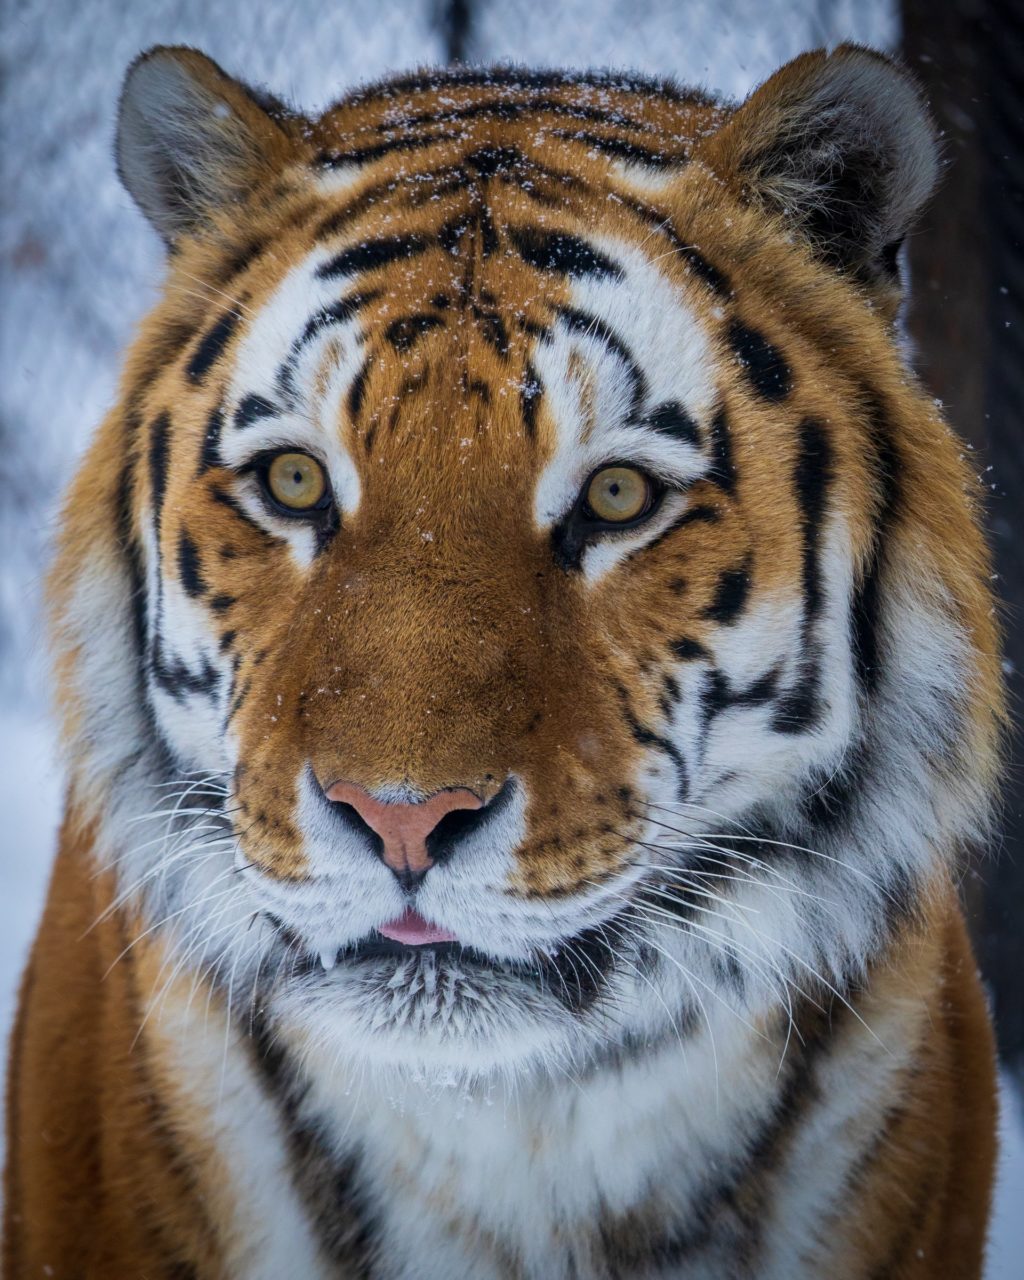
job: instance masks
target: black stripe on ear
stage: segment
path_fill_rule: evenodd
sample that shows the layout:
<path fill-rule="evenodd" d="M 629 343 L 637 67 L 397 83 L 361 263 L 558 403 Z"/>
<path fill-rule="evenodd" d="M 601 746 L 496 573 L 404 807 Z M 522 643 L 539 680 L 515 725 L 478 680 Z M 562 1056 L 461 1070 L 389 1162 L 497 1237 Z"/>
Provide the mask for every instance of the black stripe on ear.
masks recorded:
<path fill-rule="evenodd" d="M 203 335 L 186 367 L 186 374 L 190 381 L 201 384 L 213 365 L 218 361 L 231 339 L 242 314 L 237 310 L 233 309 L 224 313 L 210 329 Z"/>

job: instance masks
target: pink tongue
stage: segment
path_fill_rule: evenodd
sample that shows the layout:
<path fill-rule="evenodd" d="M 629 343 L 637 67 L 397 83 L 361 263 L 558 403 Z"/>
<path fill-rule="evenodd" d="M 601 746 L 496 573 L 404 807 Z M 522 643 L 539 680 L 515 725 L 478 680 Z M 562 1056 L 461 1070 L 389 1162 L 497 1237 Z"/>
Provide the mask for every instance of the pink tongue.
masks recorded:
<path fill-rule="evenodd" d="M 442 942 L 457 941 L 457 936 L 428 922 L 415 911 L 407 909 L 402 916 L 378 927 L 378 931 L 384 936 L 394 941 L 409 945 L 422 945 Z"/>

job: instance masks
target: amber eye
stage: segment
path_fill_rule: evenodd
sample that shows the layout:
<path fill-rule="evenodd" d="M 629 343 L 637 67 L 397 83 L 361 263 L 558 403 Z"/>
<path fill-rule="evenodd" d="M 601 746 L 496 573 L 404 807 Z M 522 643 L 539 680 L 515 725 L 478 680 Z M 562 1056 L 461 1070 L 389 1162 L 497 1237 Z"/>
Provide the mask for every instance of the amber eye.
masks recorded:
<path fill-rule="evenodd" d="M 327 490 L 326 478 L 322 467 L 315 459 L 306 454 L 298 452 L 287 452 L 276 455 L 270 462 L 266 472 L 266 485 L 273 498 L 284 507 L 296 511 L 305 511 L 316 507 L 324 497 Z"/>
<path fill-rule="evenodd" d="M 635 468 L 623 466 L 610 466 L 597 471 L 590 479 L 586 492 L 586 503 L 595 518 L 610 523 L 627 523 L 638 518 L 649 508 L 654 494 L 654 487 L 649 477 Z"/>

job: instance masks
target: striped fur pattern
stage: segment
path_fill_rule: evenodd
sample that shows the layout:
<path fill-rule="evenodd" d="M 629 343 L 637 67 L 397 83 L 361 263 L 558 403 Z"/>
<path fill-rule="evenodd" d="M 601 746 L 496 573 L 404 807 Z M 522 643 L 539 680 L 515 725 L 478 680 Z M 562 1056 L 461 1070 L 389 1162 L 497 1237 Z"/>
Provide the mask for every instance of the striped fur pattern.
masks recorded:
<path fill-rule="evenodd" d="M 979 1273 L 992 1155 L 991 1033 L 951 884 L 965 845 L 982 834 L 999 764 L 1000 671 L 974 481 L 959 445 L 903 362 L 895 336 L 897 246 L 934 181 L 936 142 L 925 111 L 904 74 L 880 56 L 850 47 L 790 63 L 739 109 L 643 79 L 505 70 L 420 75 L 355 92 L 314 121 L 243 87 L 193 50 L 156 50 L 132 68 L 122 106 L 119 163 L 128 188 L 171 247 L 165 289 L 127 358 L 122 392 L 70 491 L 52 586 L 57 679 L 70 779 L 65 835 L 15 1034 L 7 1201 L 10 1275 L 38 1275 L 48 1200 L 74 1205 L 61 1229 L 99 1275 L 150 1275 L 423 1278 L 969 1276 Z M 413 901 L 457 943 L 382 950 L 373 931 L 411 904 L 362 826 L 324 794 L 340 778 L 394 803 L 468 787 L 485 807 L 450 833 Z M 89 1121 L 94 1151 L 119 1127 L 122 1157 L 38 1149 L 47 1096 L 69 1090 L 82 1120 L 112 1057 L 129 1120 Z M 590 475 L 616 463 L 652 477 L 652 511 L 629 528 L 595 530 L 579 499 Z M 329 477 L 330 502 L 295 520 L 268 503 L 259 468 L 281 449 L 311 454 Z M 78 1019 L 100 1053 L 75 1067 L 54 1028 Z M 160 1105 L 161 1124 L 135 1123 L 139 1096 Z M 150 1174 L 129 1195 L 118 1158 Z"/>

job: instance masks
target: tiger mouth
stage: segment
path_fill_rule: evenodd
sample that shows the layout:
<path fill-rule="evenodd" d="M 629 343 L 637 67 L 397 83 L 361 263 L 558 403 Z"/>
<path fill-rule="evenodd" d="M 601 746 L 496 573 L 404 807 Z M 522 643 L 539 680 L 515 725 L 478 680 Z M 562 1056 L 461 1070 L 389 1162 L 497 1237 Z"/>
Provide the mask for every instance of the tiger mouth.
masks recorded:
<path fill-rule="evenodd" d="M 617 916 L 563 939 L 553 948 L 535 951 L 528 959 L 496 956 L 455 940 L 410 944 L 387 937 L 377 929 L 331 953 L 316 952 L 281 921 L 271 917 L 272 923 L 296 958 L 289 971 L 295 976 L 329 981 L 335 968 L 357 972 L 376 968 L 381 981 L 397 976 L 401 966 L 409 966 L 410 975 L 427 966 L 452 973 L 483 974 L 524 982 L 540 993 L 549 993 L 573 1012 L 581 1012 L 601 994 L 614 966 L 617 951 L 612 942 Z"/>

